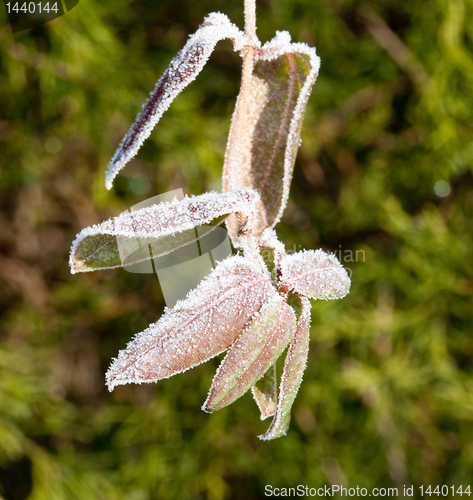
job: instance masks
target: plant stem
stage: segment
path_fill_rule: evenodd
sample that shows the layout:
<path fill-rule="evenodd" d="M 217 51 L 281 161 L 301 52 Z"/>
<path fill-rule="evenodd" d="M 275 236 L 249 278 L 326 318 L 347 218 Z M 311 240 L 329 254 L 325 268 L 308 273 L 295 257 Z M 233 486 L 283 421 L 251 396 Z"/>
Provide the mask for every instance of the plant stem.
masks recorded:
<path fill-rule="evenodd" d="M 257 238 L 252 234 L 249 234 L 240 236 L 240 246 L 243 250 L 244 255 L 252 260 L 254 264 L 258 265 L 261 271 L 269 276 L 268 268 L 267 268 L 263 258 L 260 253 L 260 246 Z"/>
<path fill-rule="evenodd" d="M 251 40 L 256 40 L 256 9 L 255 0 L 244 0 L 245 24 L 245 30 L 247 37 Z"/>

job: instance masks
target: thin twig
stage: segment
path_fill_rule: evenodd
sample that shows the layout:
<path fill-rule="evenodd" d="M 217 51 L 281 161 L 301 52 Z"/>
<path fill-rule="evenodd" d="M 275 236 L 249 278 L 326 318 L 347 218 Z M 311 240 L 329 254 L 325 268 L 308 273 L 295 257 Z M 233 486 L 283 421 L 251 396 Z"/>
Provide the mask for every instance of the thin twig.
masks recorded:
<path fill-rule="evenodd" d="M 245 16 L 245 30 L 247 37 L 251 40 L 256 40 L 256 9 L 255 0 L 245 0 L 244 6 Z"/>
<path fill-rule="evenodd" d="M 399 66 L 408 74 L 411 79 L 417 86 L 422 88 L 428 80 L 429 77 L 423 66 L 416 59 L 409 48 L 399 37 L 386 23 L 383 19 L 370 8 L 366 6 L 360 10 L 362 19 L 369 32 L 380 46 L 384 48 Z"/>

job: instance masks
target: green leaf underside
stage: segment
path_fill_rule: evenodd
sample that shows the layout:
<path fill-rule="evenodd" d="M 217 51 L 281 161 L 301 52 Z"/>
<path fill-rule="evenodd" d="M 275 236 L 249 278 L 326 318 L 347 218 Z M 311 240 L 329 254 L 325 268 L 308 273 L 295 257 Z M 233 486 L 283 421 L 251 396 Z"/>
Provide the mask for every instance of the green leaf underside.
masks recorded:
<path fill-rule="evenodd" d="M 287 299 L 286 300 L 287 304 L 291 306 L 295 313 L 297 321 L 300 317 L 303 311 L 303 307 L 300 296 L 295 294 L 296 293 L 288 293 Z"/>
<path fill-rule="evenodd" d="M 276 296 L 272 301 L 268 302 L 258 315 L 239 336 L 222 362 L 215 376 L 207 399 L 203 408 L 209 412 L 220 409 L 230 404 L 244 394 L 259 380 L 282 353 L 293 337 L 296 329 L 296 322 L 294 314 L 291 308 L 287 306 L 280 296 Z"/>
<path fill-rule="evenodd" d="M 122 264 L 116 238 L 115 235 L 99 234 L 86 238 L 79 243 L 74 256 L 77 270 L 92 270 L 96 268 L 112 268 L 121 266 Z"/>
<path fill-rule="evenodd" d="M 73 256 L 74 266 L 75 271 L 91 271 L 99 269 L 110 269 L 145 261 L 168 254 L 178 249 L 202 239 L 223 222 L 228 215 L 224 215 L 213 220 L 207 225 L 199 227 L 198 237 L 194 228 L 189 229 L 173 235 L 164 235 L 160 237 L 133 237 L 104 234 L 91 235 L 84 238 L 77 246 Z"/>
<path fill-rule="evenodd" d="M 230 155 L 230 147 L 234 149 L 238 158 L 230 158 L 225 165 L 223 183 L 224 191 L 242 187 L 250 187 L 260 193 L 261 199 L 257 204 L 258 212 L 254 227 L 255 234 L 259 235 L 268 227 L 272 227 L 277 223 L 286 202 L 299 141 L 303 118 L 303 112 L 297 119 L 297 126 L 291 142 L 292 146 L 288 149 L 288 140 L 295 109 L 301 90 L 310 71 L 309 58 L 302 54 L 288 53 L 269 61 L 260 60 L 255 63 L 246 99 L 238 99 L 245 104 L 244 109 L 237 104 L 231 126 L 239 130 L 230 136 L 238 145 L 227 145 L 227 155 Z M 231 232 L 232 238 L 236 237 L 237 220 L 232 215 L 227 222 Z"/>

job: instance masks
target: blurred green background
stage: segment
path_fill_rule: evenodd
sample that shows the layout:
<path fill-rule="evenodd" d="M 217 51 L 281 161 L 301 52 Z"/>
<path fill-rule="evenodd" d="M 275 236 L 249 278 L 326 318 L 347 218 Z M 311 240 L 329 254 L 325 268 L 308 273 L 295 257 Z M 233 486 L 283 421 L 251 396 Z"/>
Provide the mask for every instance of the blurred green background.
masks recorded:
<path fill-rule="evenodd" d="M 70 243 L 82 228 L 115 215 L 146 198 L 180 187 L 192 195 L 219 188 L 225 144 L 240 79 L 240 60 L 228 41 L 220 43 L 201 75 L 177 98 L 134 161 L 120 174 L 111 193 L 104 188 L 104 172 L 110 158 L 163 70 L 209 11 L 221 11 L 243 27 L 242 0 L 161 1 L 83 0 L 69 13 L 45 25 L 13 35 L 2 6 L 0 13 L 0 496 L 7 500 L 114 499 L 264 499 L 264 485 L 280 487 L 340 485 L 370 488 L 412 485 L 473 485 L 473 6 L 470 0 L 351 1 L 347 0 L 266 0 L 258 2 L 258 36 L 265 42 L 278 30 L 289 30 L 295 40 L 316 46 L 323 63 L 308 106 L 289 204 L 277 230 L 288 249 L 319 248 L 334 251 L 352 274 L 351 294 L 341 301 L 313 303 L 310 362 L 294 406 L 289 435 L 268 443 L 256 438 L 266 430 L 250 394 L 211 416 L 200 411 L 219 359 L 153 385 L 120 387 L 110 394 L 103 383 L 108 363 L 132 337 L 160 317 L 164 304 L 157 277 L 114 270 L 71 276 L 67 265 Z"/>

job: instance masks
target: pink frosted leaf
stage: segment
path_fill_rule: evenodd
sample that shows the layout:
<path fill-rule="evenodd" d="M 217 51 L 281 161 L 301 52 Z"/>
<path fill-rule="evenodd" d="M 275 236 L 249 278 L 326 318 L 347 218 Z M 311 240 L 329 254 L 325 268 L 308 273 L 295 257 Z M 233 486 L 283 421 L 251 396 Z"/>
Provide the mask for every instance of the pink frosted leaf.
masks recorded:
<path fill-rule="evenodd" d="M 252 393 L 261 414 L 261 420 L 273 416 L 276 410 L 277 396 L 277 385 L 276 362 L 252 388 Z"/>
<path fill-rule="evenodd" d="M 173 309 L 168 309 L 160 319 L 134 338 L 112 363 L 106 375 L 106 380 L 110 391 L 116 386 L 131 383 L 153 382 L 180 373 L 208 360 L 229 348 L 244 328 L 268 301 L 277 294 L 265 275 L 260 272 L 252 262 L 241 256 L 233 256 L 222 261 L 198 287 L 190 292 L 185 300 L 179 301 Z"/>
<path fill-rule="evenodd" d="M 245 35 L 222 14 L 218 13 L 212 13 L 204 21 L 200 28 L 189 39 L 185 46 L 171 62 L 157 83 L 148 100 L 139 114 L 111 160 L 106 175 L 106 187 L 110 190 L 114 178 L 130 159 L 134 157 L 139 149 L 163 114 L 177 95 L 199 74 L 209 57 L 218 41 L 228 38 L 232 39 L 236 51 L 242 49 L 245 44 L 249 43 Z"/>
<path fill-rule="evenodd" d="M 222 193 L 207 193 L 178 201 L 154 205 L 131 212 L 127 212 L 94 226 L 83 229 L 77 236 L 72 245 L 70 257 L 70 265 L 72 273 L 114 268 L 138 262 L 163 255 L 197 240 L 197 236 L 194 228 L 206 224 L 218 224 L 229 214 L 236 212 L 251 214 L 258 195 L 250 190 L 242 189 L 236 192 Z"/>
<path fill-rule="evenodd" d="M 304 297 L 301 298 L 302 306 L 302 312 L 297 323 L 296 333 L 289 347 L 286 357 L 281 381 L 276 413 L 270 426 L 265 435 L 259 436 L 260 439 L 265 440 L 275 439 L 286 434 L 290 422 L 292 405 L 299 389 L 306 366 L 308 355 L 310 335 L 310 303 L 308 299 Z"/>
<path fill-rule="evenodd" d="M 293 310 L 284 301 L 280 295 L 275 294 L 271 300 L 262 308 L 260 312 L 239 336 L 222 362 L 215 376 L 207 399 L 202 408 L 204 411 L 211 412 L 222 408 L 230 404 L 245 393 L 259 380 L 282 353 L 293 337 L 296 329 L 296 322 Z"/>
<path fill-rule="evenodd" d="M 254 64 L 249 84 L 242 87 L 234 112 L 227 148 L 223 176 L 223 191 L 232 190 L 238 187 L 251 187 L 261 194 L 261 199 L 258 204 L 259 216 L 255 223 L 254 233 L 259 236 L 266 228 L 273 227 L 279 221 L 287 202 L 294 164 L 300 141 L 300 133 L 306 105 L 313 84 L 317 76 L 320 62 L 314 49 L 302 44 L 291 44 L 289 33 L 281 32 L 273 40 L 255 52 Z M 233 215 L 227 222 L 232 238 L 238 245 L 238 222 Z"/>
<path fill-rule="evenodd" d="M 334 255 L 330 255 L 320 250 L 310 250 L 284 256 L 281 262 L 281 291 L 293 291 L 299 294 L 307 296 L 314 299 L 322 299 L 326 300 L 343 298 L 349 292 L 350 286 L 350 280 L 346 271 L 341 265 Z"/>

